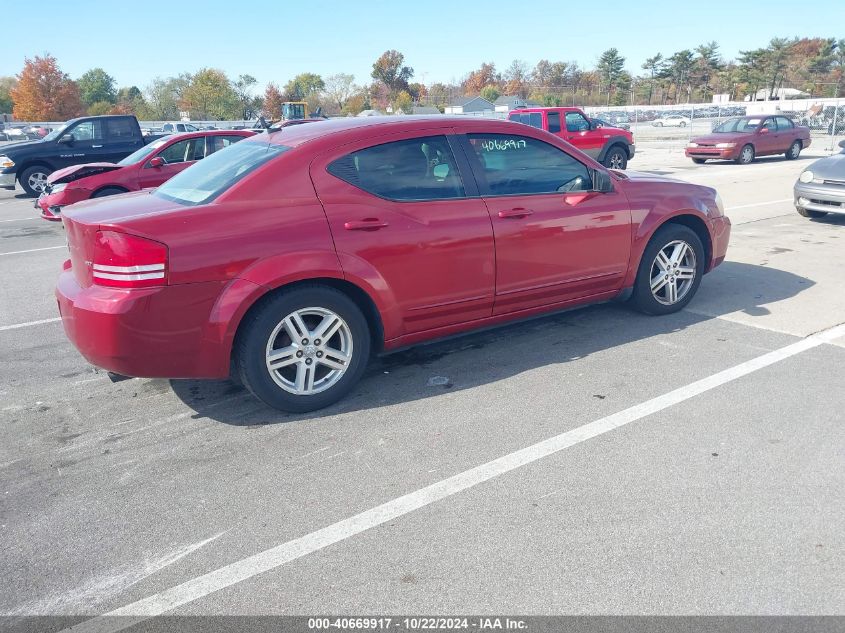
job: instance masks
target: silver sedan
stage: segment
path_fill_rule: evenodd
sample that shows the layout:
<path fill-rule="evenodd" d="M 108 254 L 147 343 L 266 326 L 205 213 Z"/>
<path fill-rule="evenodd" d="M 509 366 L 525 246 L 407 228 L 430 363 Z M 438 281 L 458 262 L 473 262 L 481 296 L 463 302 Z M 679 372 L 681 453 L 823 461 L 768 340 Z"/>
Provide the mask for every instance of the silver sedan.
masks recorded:
<path fill-rule="evenodd" d="M 838 154 L 815 161 L 802 172 L 794 186 L 794 203 L 799 214 L 805 217 L 816 218 L 822 217 L 830 213 L 841 214 L 845 215 L 845 139 L 838 144 L 844 150 Z"/>

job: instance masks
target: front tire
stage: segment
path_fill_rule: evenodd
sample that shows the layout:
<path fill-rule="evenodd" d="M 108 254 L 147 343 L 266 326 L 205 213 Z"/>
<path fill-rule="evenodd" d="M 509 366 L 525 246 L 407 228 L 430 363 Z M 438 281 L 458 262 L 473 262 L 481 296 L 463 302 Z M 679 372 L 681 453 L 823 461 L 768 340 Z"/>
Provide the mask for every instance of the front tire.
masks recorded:
<path fill-rule="evenodd" d="M 798 158 L 802 149 L 802 144 L 799 140 L 792 143 L 792 144 L 785 154 L 787 160 L 793 160 Z"/>
<path fill-rule="evenodd" d="M 696 164 L 705 164 L 707 159 L 697 158 L 693 158 L 692 161 Z"/>
<path fill-rule="evenodd" d="M 361 377 L 368 363 L 371 346 L 370 330 L 362 311 L 352 299 L 334 288 L 309 284 L 271 296 L 249 315 L 239 331 L 235 348 L 235 368 L 243 385 L 269 406 L 291 413 L 303 413 L 323 408 L 337 402 L 351 390 Z"/>
<path fill-rule="evenodd" d="M 684 128 L 682 127 L 686 127 L 686 123 L 683 121 L 682 120 L 679 124 L 679 127 Z"/>
<path fill-rule="evenodd" d="M 753 162 L 755 158 L 755 152 L 754 148 L 751 144 L 747 144 L 740 149 L 740 153 L 735 162 L 738 164 L 745 165 L 749 164 Z"/>
<path fill-rule="evenodd" d="M 47 179 L 51 172 L 48 168 L 41 166 L 34 166 L 26 169 L 20 174 L 19 182 L 26 193 L 31 197 L 37 197 L 43 192 L 47 183 Z"/>
<path fill-rule="evenodd" d="M 797 212 L 802 216 L 806 218 L 821 218 L 827 216 L 828 214 L 827 212 L 823 212 L 805 209 L 800 207 L 796 207 Z"/>
<path fill-rule="evenodd" d="M 640 262 L 631 300 L 633 307 L 644 313 L 652 315 L 670 314 L 681 310 L 689 303 L 697 291 L 705 268 L 705 253 L 701 240 L 693 230 L 683 225 L 669 223 L 658 229 L 647 246 Z"/>
<path fill-rule="evenodd" d="M 627 156 L 627 152 L 618 146 L 614 146 L 609 150 L 604 159 L 603 163 L 606 167 L 611 169 L 622 170 L 626 169 L 628 157 Z"/>

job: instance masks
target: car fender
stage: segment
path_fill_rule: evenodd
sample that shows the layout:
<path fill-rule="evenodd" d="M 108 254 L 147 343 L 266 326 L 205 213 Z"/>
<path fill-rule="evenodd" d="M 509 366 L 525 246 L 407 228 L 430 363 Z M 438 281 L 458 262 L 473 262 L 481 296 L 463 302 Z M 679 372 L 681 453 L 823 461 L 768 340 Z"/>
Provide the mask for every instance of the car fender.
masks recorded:
<path fill-rule="evenodd" d="M 623 287 L 630 287 L 634 284 L 643 254 L 649 242 L 653 236 L 661 227 L 675 218 L 683 216 L 693 216 L 702 222 L 709 236 L 711 246 L 713 241 L 709 210 L 703 207 L 700 201 L 685 196 L 680 198 L 672 197 L 660 201 L 658 206 L 651 209 L 637 209 L 632 206 L 632 241 L 630 263 Z M 709 268 L 709 262 L 705 262 L 705 269 Z"/>
<path fill-rule="evenodd" d="M 615 135 L 606 140 L 596 159 L 598 162 L 603 163 L 604 159 L 611 148 L 617 145 L 621 147 L 621 148 L 629 158 L 629 147 L 631 144 L 626 137 L 619 135 Z"/>
<path fill-rule="evenodd" d="M 22 173 L 27 169 L 31 167 L 40 166 L 47 168 L 51 173 L 56 170 L 47 161 L 39 158 L 40 159 L 33 159 L 25 161 L 22 165 L 15 165 L 15 174 L 17 179 L 19 180 Z"/>

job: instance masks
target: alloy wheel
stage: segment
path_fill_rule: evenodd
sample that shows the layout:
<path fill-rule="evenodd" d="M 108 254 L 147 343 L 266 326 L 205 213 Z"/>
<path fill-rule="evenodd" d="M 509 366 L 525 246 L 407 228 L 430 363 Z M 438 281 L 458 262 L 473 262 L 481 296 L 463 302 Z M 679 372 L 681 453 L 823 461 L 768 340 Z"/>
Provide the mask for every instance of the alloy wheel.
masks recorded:
<path fill-rule="evenodd" d="M 694 249 L 686 242 L 682 240 L 675 240 L 665 245 L 657 254 L 652 264 L 650 274 L 650 284 L 652 294 L 657 301 L 663 305 L 673 305 L 684 299 L 692 287 L 696 276 L 696 259 Z"/>
<path fill-rule="evenodd" d="M 39 193 L 43 192 L 46 188 L 48 175 L 43 172 L 34 172 L 28 176 L 27 182 L 30 188 Z"/>
<path fill-rule="evenodd" d="M 320 307 L 308 307 L 294 311 L 281 320 L 270 335 L 266 348 L 266 367 L 275 383 L 287 392 L 297 395 L 313 395 L 327 390 L 339 381 L 349 367 L 353 352 L 353 337 L 348 325 L 336 312 Z"/>
<path fill-rule="evenodd" d="M 611 154 L 610 163 L 610 168 L 613 169 L 620 170 L 624 168 L 623 163 L 623 158 L 620 152 L 615 152 Z"/>

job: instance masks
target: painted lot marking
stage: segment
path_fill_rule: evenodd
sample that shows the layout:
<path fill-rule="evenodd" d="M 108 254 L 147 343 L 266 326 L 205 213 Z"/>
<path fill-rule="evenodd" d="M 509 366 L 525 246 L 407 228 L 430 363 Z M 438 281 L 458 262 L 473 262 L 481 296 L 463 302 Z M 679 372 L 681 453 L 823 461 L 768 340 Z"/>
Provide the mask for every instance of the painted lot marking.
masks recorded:
<path fill-rule="evenodd" d="M 176 586 L 84 622 L 60 632 L 114 633 L 198 599 L 317 551 L 502 475 L 550 456 L 560 451 L 649 416 L 796 355 L 829 342 L 845 334 L 845 323 L 834 327 L 709 376 L 624 410 L 539 442 L 405 495 L 318 530 L 194 578 Z"/>
<path fill-rule="evenodd" d="M 4 326 L 0 326 L 0 331 L 4 331 L 17 329 L 27 327 L 56 322 L 61 320 L 61 317 L 57 317 L 55 318 L 51 318 L 16 324 Z"/>
<path fill-rule="evenodd" d="M 785 199 L 775 200 L 770 201 L 747 204 L 730 207 L 725 209 L 726 212 L 741 209 L 762 206 L 787 202 L 792 202 L 793 198 L 789 198 Z"/>
<path fill-rule="evenodd" d="M 61 245 L 59 246 L 48 247 L 33 249 L 1 253 L 0 252 L 0 256 L 14 255 L 19 254 L 29 253 L 42 251 L 53 250 L 63 248 L 67 248 L 67 245 Z"/>
<path fill-rule="evenodd" d="M 16 222 L 32 220 L 40 219 L 40 218 L 36 216 L 32 216 L 30 217 L 20 218 L 8 219 L 0 220 L 0 223 Z"/>

